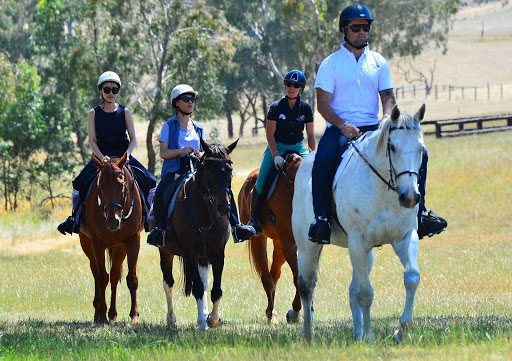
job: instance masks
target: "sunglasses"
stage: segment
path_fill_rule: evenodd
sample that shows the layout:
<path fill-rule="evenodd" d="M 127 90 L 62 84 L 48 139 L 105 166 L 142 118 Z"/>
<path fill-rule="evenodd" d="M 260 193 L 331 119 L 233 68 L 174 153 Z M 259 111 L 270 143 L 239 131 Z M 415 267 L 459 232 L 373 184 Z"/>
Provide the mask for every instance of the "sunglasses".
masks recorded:
<path fill-rule="evenodd" d="M 353 24 L 355 25 L 345 26 L 345 29 L 350 29 L 352 32 L 357 33 L 362 29 L 360 28 L 362 28 L 364 32 L 369 32 L 370 28 L 370 24 Z"/>
<path fill-rule="evenodd" d="M 290 82 L 285 82 L 285 86 L 288 87 L 300 88 L 302 85 L 298 83 Z"/>
<path fill-rule="evenodd" d="M 187 103 L 190 101 L 195 104 L 196 98 L 195 96 L 184 96 L 180 98 L 182 100 Z"/>
<path fill-rule="evenodd" d="M 120 89 L 117 87 L 112 88 L 108 87 L 102 87 L 103 91 L 105 94 L 109 94 L 111 92 L 114 94 L 118 94 L 118 93 Z"/>

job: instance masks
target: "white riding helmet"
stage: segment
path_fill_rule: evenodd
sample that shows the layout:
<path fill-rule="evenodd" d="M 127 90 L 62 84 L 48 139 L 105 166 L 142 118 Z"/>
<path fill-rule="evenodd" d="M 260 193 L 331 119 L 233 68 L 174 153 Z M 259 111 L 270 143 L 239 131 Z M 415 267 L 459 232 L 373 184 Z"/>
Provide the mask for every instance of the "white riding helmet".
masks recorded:
<path fill-rule="evenodd" d="M 120 78 L 115 72 L 111 71 L 107 71 L 100 75 L 100 76 L 98 80 L 98 89 L 100 89 L 101 84 L 105 83 L 106 82 L 113 82 L 117 83 L 121 88 L 121 82 Z"/>
<path fill-rule="evenodd" d="M 170 100 L 173 107 L 175 106 L 174 101 L 176 99 L 181 95 L 184 94 L 189 93 L 193 94 L 197 96 L 198 92 L 196 91 L 190 86 L 186 84 L 180 84 L 176 86 L 175 86 L 171 92 Z"/>

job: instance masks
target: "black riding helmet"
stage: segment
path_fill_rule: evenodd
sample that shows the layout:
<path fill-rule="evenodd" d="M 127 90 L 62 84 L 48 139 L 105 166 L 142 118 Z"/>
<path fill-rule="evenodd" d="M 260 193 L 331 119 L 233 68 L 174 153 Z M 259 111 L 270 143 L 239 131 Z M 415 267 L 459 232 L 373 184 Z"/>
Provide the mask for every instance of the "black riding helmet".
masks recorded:
<path fill-rule="evenodd" d="M 347 25 L 349 21 L 359 19 L 366 19 L 370 25 L 373 21 L 372 16 L 368 8 L 360 3 L 355 3 L 348 6 L 343 9 L 340 15 L 339 22 L 339 28 L 340 32 L 343 32 L 343 28 Z"/>
<path fill-rule="evenodd" d="M 288 82 L 289 81 L 297 83 L 303 86 L 304 88 L 306 85 L 306 78 L 304 74 L 299 70 L 291 70 L 286 74 L 284 78 L 284 82 Z"/>

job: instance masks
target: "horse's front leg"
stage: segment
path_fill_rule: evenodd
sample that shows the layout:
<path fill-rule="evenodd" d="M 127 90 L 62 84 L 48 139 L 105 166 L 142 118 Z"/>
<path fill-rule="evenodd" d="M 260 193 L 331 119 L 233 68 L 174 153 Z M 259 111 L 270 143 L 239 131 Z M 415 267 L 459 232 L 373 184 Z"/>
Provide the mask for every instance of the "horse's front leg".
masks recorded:
<path fill-rule="evenodd" d="M 220 301 L 222 297 L 222 290 L 221 286 L 222 280 L 222 276 L 224 264 L 224 257 L 225 259 L 224 249 L 222 249 L 215 257 L 212 261 L 213 283 L 211 292 L 212 308 L 212 312 L 208 316 L 208 325 L 213 328 L 218 327 L 222 325 L 222 320 L 220 316 L 219 307 Z"/>
<path fill-rule="evenodd" d="M 320 254 L 323 247 L 324 246 L 311 242 L 306 237 L 306 240 L 302 242 L 302 247 L 299 251 L 298 256 L 298 276 L 299 290 L 304 311 L 303 335 L 308 342 L 312 342 L 314 334 L 312 322 L 313 324 L 312 302 L 314 290 L 316 283 L 316 272 Z"/>
<path fill-rule="evenodd" d="M 352 314 L 354 331 L 355 339 L 357 341 L 363 341 L 363 316 L 362 309 L 357 299 L 357 292 L 358 287 L 354 271 L 353 272 L 352 281 L 349 287 L 349 298 L 350 306 Z M 373 248 L 367 255 L 367 272 L 369 276 L 373 265 Z"/>
<path fill-rule="evenodd" d="M 196 300 L 198 313 L 197 322 L 200 330 L 207 330 L 208 328 L 206 321 L 207 309 L 207 305 L 205 297 L 204 298 L 205 289 L 202 277 L 205 277 L 200 273 L 207 273 L 208 267 L 200 267 L 195 256 L 193 260 L 188 260 L 190 268 L 195 265 L 195 269 L 194 276 L 192 284 L 192 293 Z"/>
<path fill-rule="evenodd" d="M 371 269 L 368 260 L 369 251 L 363 246 L 363 241 L 358 237 L 352 237 L 349 237 L 349 252 L 353 270 L 353 280 L 350 287 L 350 303 L 352 308 L 355 302 L 361 309 L 355 308 L 356 317 L 359 317 L 358 312 L 362 312 L 363 330 L 362 339 L 373 343 L 374 337 L 371 321 L 371 307 L 374 296 L 369 277 L 369 268 Z M 355 335 L 356 341 L 361 341 L 361 336 L 360 331 L 355 329 Z M 359 321 L 354 320 L 354 327 L 360 327 Z"/>
<path fill-rule="evenodd" d="M 297 247 L 294 238 L 289 236 L 290 237 L 284 237 L 281 242 L 282 246 L 283 252 L 285 259 L 289 265 L 293 275 L 293 280 L 296 290 L 294 298 L 292 302 L 292 309 L 288 310 L 286 317 L 288 323 L 294 323 L 299 321 L 301 307 L 301 303 L 299 291 L 298 278 L 297 251 Z"/>
<path fill-rule="evenodd" d="M 137 234 L 133 236 L 128 238 L 125 242 L 126 253 L 127 255 L 128 273 L 126 279 L 128 288 L 129 288 L 131 299 L 131 303 L 130 316 L 133 323 L 139 323 L 139 311 L 137 303 L 137 292 L 138 286 L 137 269 L 137 265 L 138 257 L 140 246 L 140 236 L 137 232 Z"/>
<path fill-rule="evenodd" d="M 111 298 L 110 307 L 108 311 L 108 316 L 111 321 L 117 321 L 117 310 L 116 305 L 117 287 L 119 282 L 121 278 L 122 264 L 126 256 L 125 246 L 116 246 L 111 249 L 111 265 L 110 276 L 111 294 Z"/>
<path fill-rule="evenodd" d="M 106 315 L 107 311 L 107 307 L 105 297 L 105 290 L 107 285 L 109 281 L 109 276 L 105 268 L 105 248 L 102 246 L 100 241 L 95 238 L 92 242 L 92 246 L 96 263 L 97 278 L 96 280 L 98 292 L 97 303 L 96 302 L 95 322 L 101 324 L 107 323 L 107 319 Z"/>
<path fill-rule="evenodd" d="M 420 281 L 420 273 L 417 262 L 418 254 L 418 247 L 419 241 L 416 231 L 412 230 L 406 238 L 400 242 L 393 243 L 394 250 L 404 267 L 404 284 L 406 291 L 406 298 L 404 311 L 400 319 L 400 329 L 395 331 L 393 338 L 396 343 L 401 343 L 405 335 L 407 335 L 408 331 L 413 325 L 413 315 L 414 301 L 417 288 Z"/>
<path fill-rule="evenodd" d="M 167 315 L 166 317 L 167 321 L 167 325 L 174 328 L 176 327 L 176 316 L 173 309 L 172 294 L 173 287 L 174 283 L 173 274 L 172 276 L 173 258 L 174 256 L 166 251 L 159 248 L 160 258 L 160 265 L 163 276 L 163 288 L 165 293 L 168 309 Z"/>
<path fill-rule="evenodd" d="M 92 240 L 84 234 L 80 233 L 79 235 L 80 239 L 80 243 L 83 250 L 89 260 L 90 269 L 94 279 L 94 286 L 95 290 L 93 302 L 93 306 L 95 311 L 94 317 L 95 323 L 99 316 L 99 293 L 100 295 L 98 284 L 98 268 L 96 264 L 97 263 L 92 246 Z"/>
<path fill-rule="evenodd" d="M 208 310 L 207 291 L 209 287 L 209 274 L 211 266 L 208 263 L 204 265 L 198 264 L 198 268 L 199 274 L 203 287 L 203 291 L 201 299 L 201 309 L 198 303 L 198 323 L 199 321 L 199 316 L 201 317 L 201 321 L 204 317 L 205 321 L 208 316 Z"/>

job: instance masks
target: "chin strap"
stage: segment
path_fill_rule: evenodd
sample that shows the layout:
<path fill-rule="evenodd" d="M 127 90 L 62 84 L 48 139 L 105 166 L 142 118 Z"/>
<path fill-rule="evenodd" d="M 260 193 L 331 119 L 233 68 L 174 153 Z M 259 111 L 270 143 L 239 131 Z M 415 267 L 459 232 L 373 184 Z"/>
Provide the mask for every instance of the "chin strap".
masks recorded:
<path fill-rule="evenodd" d="M 177 111 L 178 112 L 179 112 L 184 116 L 192 114 L 192 112 L 187 113 L 182 111 L 181 109 L 177 108 L 176 107 Z"/>
<path fill-rule="evenodd" d="M 367 45 L 368 47 L 368 42 L 367 42 L 364 44 L 360 46 L 356 46 L 349 41 L 345 35 L 344 40 L 345 42 L 354 48 L 358 50 L 365 48 Z"/>
<path fill-rule="evenodd" d="M 102 94 L 102 98 L 104 102 L 109 103 L 113 103 L 111 102 L 106 100 Z"/>

